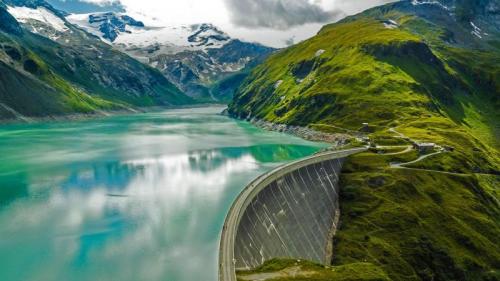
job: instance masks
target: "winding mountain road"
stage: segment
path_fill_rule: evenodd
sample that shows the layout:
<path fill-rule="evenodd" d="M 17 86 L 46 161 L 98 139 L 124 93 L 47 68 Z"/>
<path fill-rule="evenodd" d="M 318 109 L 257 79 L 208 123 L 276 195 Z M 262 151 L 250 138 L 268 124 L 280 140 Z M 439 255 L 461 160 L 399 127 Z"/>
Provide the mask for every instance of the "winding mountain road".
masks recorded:
<path fill-rule="evenodd" d="M 403 163 L 392 163 L 389 165 L 393 168 L 401 168 L 406 165 L 413 164 L 421 161 L 429 157 L 443 153 L 445 152 L 441 150 L 436 152 L 424 155 L 419 156 L 417 159 L 409 162 Z M 384 154 L 387 155 L 392 155 L 390 154 Z"/>

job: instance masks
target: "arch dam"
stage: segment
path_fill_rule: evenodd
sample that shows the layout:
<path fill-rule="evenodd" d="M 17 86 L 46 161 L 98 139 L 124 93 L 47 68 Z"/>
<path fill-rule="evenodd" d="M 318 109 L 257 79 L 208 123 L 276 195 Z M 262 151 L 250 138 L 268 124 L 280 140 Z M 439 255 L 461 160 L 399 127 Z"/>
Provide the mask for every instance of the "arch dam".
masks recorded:
<path fill-rule="evenodd" d="M 347 150 L 328 152 L 315 155 L 277 168 L 259 177 L 249 184 L 240 194 L 233 204 L 226 218 L 221 235 L 219 258 L 219 281 L 236 281 L 236 270 L 255 268 L 272 258 L 288 258 L 305 259 L 328 265 L 331 259 L 333 234 L 336 230 L 340 214 L 338 201 L 339 185 L 339 176 L 343 163 L 347 156 L 367 150 L 365 147 Z"/>

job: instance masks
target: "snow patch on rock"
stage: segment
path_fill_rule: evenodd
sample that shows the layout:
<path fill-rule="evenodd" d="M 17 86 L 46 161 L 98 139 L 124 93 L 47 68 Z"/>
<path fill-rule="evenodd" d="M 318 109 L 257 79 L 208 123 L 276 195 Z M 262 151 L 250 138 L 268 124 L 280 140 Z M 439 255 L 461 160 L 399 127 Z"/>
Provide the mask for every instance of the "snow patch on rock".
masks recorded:
<path fill-rule="evenodd" d="M 473 29 L 470 33 L 481 39 L 483 38 L 483 35 L 488 35 L 487 33 L 483 33 L 482 35 L 482 30 L 476 25 L 471 21 L 470 23 Z"/>
<path fill-rule="evenodd" d="M 387 20 L 383 21 L 383 24 L 385 28 L 390 29 L 395 29 L 399 27 L 399 25 L 396 21 L 392 20 L 388 19 L 390 20 Z"/>
<path fill-rule="evenodd" d="M 315 53 L 315 57 L 319 57 L 320 56 L 324 53 L 325 53 L 325 50 L 324 49 L 320 49 Z"/>
<path fill-rule="evenodd" d="M 35 20 L 45 24 L 53 28 L 57 31 L 62 32 L 69 30 L 69 29 L 65 24 L 64 20 L 54 14 L 49 10 L 44 7 L 39 7 L 35 9 L 30 8 L 26 7 L 16 7 L 8 6 L 8 12 L 17 19 L 16 20 L 22 23 L 26 23 L 31 20 Z"/>
<path fill-rule="evenodd" d="M 436 5 L 448 11 L 450 11 L 450 8 L 437 1 L 429 0 L 412 0 L 412 5 Z"/>

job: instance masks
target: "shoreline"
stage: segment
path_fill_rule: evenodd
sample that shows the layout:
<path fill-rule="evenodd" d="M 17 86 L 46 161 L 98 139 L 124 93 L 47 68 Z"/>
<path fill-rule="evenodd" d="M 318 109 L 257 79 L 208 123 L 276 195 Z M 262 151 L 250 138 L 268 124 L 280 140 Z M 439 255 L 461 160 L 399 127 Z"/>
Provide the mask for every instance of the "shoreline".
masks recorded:
<path fill-rule="evenodd" d="M 353 138 L 353 136 L 346 134 L 334 133 L 336 134 L 322 132 L 306 127 L 281 124 L 271 122 L 256 118 L 247 119 L 243 118 L 239 118 L 228 113 L 226 108 L 221 114 L 237 120 L 241 120 L 246 121 L 257 127 L 270 131 L 280 132 L 296 136 L 301 138 L 305 140 L 316 142 L 324 142 L 330 144 L 335 148 L 342 147 L 349 144 L 349 140 Z"/>
<path fill-rule="evenodd" d="M 331 144 L 335 147 L 340 147 L 348 144 L 348 140 L 352 138 L 352 136 L 345 134 L 335 134 L 327 133 L 319 131 L 306 127 L 281 124 L 274 123 L 262 120 L 250 120 L 249 122 L 257 127 L 262 128 L 267 130 L 279 132 L 293 135 L 309 141 L 320 142 L 325 142 Z"/>
<path fill-rule="evenodd" d="M 227 106 L 226 104 L 208 103 L 202 104 L 194 104 L 174 106 L 159 106 L 130 108 L 117 110 L 98 111 L 90 113 L 72 113 L 68 114 L 33 117 L 24 116 L 14 119 L 0 119 L 0 126 L 11 125 L 33 124 L 47 122 L 64 122 L 93 120 L 98 119 L 115 116 L 129 115 L 149 113 L 158 112 L 163 110 L 184 109 L 205 107 L 212 106 Z"/>
<path fill-rule="evenodd" d="M 32 124 L 48 122 L 54 123 L 61 122 L 75 122 L 101 119 L 109 117 L 118 116 L 141 114 L 159 112 L 165 110 L 183 109 L 209 107 L 226 107 L 218 114 L 234 119 L 248 122 L 253 125 L 264 130 L 278 132 L 292 135 L 308 141 L 329 143 L 332 148 L 339 148 L 348 145 L 353 136 L 348 134 L 334 133 L 327 133 L 315 130 L 308 127 L 297 126 L 275 123 L 256 118 L 239 118 L 228 113 L 227 108 L 228 104 L 214 103 L 200 103 L 198 104 L 193 104 L 174 106 L 159 106 L 130 108 L 117 110 L 99 111 L 88 113 L 75 113 L 60 115 L 55 115 L 40 117 L 29 117 L 23 116 L 16 119 L 0 119 L 0 129 L 2 126 L 15 125 Z"/>

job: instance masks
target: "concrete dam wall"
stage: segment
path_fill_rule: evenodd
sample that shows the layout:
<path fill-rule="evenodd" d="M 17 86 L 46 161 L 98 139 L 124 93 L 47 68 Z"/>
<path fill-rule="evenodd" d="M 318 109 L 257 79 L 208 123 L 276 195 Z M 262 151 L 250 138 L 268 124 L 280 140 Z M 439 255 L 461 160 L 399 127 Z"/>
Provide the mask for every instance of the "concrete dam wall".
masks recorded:
<path fill-rule="evenodd" d="M 331 236 L 332 227 L 335 227 L 335 218 L 338 211 L 338 178 L 344 159 L 343 157 L 314 164 L 300 168 L 285 175 L 272 182 L 255 197 L 245 211 L 238 228 L 235 244 L 235 250 L 236 268 L 249 269 L 254 268 L 262 264 L 267 260 L 277 257 L 302 258 L 321 263 L 327 262 L 328 256 L 327 246 Z"/>
<path fill-rule="evenodd" d="M 338 208 L 339 176 L 345 157 L 367 149 L 361 148 L 320 154 L 285 165 L 261 176 L 247 186 L 234 203 L 226 219 L 222 233 L 219 257 L 219 280 L 230 281 L 236 280 L 235 269 L 251 269 L 257 267 L 272 258 L 290 258 L 305 259 L 325 264 L 329 263 L 331 259 L 331 245 L 334 231 L 338 222 L 339 212 Z"/>

